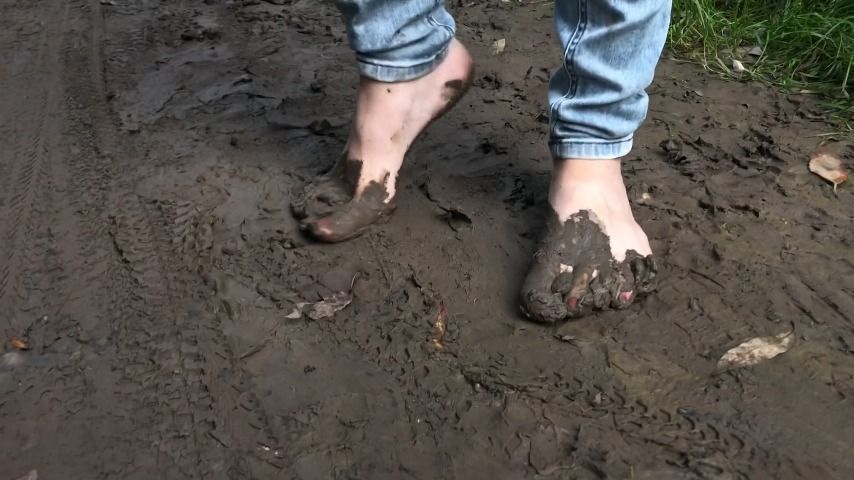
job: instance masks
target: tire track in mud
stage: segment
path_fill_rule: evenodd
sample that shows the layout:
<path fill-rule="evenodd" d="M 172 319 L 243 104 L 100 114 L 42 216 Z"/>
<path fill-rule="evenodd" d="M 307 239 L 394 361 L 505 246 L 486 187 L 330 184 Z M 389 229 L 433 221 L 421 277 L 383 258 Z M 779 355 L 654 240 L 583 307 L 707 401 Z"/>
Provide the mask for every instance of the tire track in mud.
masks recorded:
<path fill-rule="evenodd" d="M 120 334 L 118 340 L 123 366 L 121 395 L 131 404 L 135 404 L 142 420 L 152 417 L 160 419 L 155 429 L 138 435 L 138 443 L 156 445 L 156 452 L 152 452 L 153 473 L 169 478 L 253 478 L 266 472 L 269 476 L 280 469 L 270 447 L 279 443 L 270 436 L 269 422 L 263 414 L 258 415 L 258 400 L 220 328 L 218 304 L 207 301 L 210 288 L 203 284 L 197 259 L 204 256 L 204 248 L 199 249 L 197 240 L 190 249 L 184 248 L 187 237 L 204 237 L 193 204 L 175 205 L 141 197 L 134 193 L 134 175 L 128 175 L 115 188 L 123 194 L 113 201 L 110 213 L 110 234 L 116 251 L 123 262 L 123 268 L 113 272 L 113 283 L 123 286 L 114 291 L 113 307 L 117 313 L 113 330 Z M 121 57 L 139 52 L 138 38 L 131 35 L 129 45 L 122 43 L 116 65 L 107 64 L 108 74 L 118 73 L 119 81 L 127 81 L 127 71 L 122 71 L 130 60 Z M 243 430 L 257 441 L 248 446 L 236 442 L 232 435 Z M 143 30 L 148 30 L 156 21 L 152 15 L 159 7 L 158 3 L 139 13 L 148 16 Z M 126 155 L 125 171 L 130 172 L 144 160 L 142 156 Z M 144 151 L 151 147 L 139 139 L 131 150 Z M 117 455 L 126 454 L 126 447 L 117 447 Z"/>
<path fill-rule="evenodd" d="M 4 232 L 3 260 L 0 264 L 0 308 L 8 322 L 6 326 L 10 333 L 23 328 L 26 322 L 19 319 L 18 308 L 27 298 L 31 285 L 21 285 L 32 280 L 32 274 L 41 270 L 37 264 L 40 256 L 51 242 L 45 242 L 44 221 L 52 179 L 49 171 L 56 134 L 56 120 L 47 116 L 56 109 L 60 92 L 58 65 L 61 38 L 49 32 L 63 29 L 69 7 L 63 2 L 53 2 L 45 7 L 47 20 L 41 27 L 42 31 L 36 49 L 22 70 L 0 78 L 0 89 L 10 101 L 12 114 L 8 117 L 13 124 L 5 128 L 14 143 L 10 151 L 0 159 L 7 171 L 5 184 L 0 195 L 5 194 L 0 203 L 6 207 L 0 217 L 0 232 Z"/>
<path fill-rule="evenodd" d="M 5 258 L 0 271 L 0 303 L 11 334 L 29 333 L 45 342 L 33 341 L 35 350 L 48 352 L 51 370 L 33 368 L 16 372 L 23 384 L 37 385 L 1 405 L 2 413 L 23 421 L 6 425 L 11 431 L 34 436 L 51 451 L 68 451 L 68 455 L 45 457 L 49 452 L 30 452 L 17 458 L 21 468 L 37 465 L 49 474 L 52 467 L 66 475 L 80 469 L 82 478 L 251 478 L 255 470 L 229 440 L 228 426 L 215 421 L 228 415 L 215 409 L 209 389 L 213 376 L 225 367 L 212 365 L 212 358 L 232 358 L 211 319 L 215 319 L 194 296 L 180 272 L 181 260 L 173 256 L 163 216 L 156 206 L 133 194 L 133 163 L 141 157 L 132 142 L 120 137 L 107 98 L 100 44 L 103 31 L 102 7 L 98 0 L 79 0 L 43 6 L 21 6 L 23 15 L 44 21 L 38 50 L 23 72 L 0 79 L 11 101 L 15 126 L 3 128 L 15 142 L 11 158 L 0 158 L 7 171 L 0 221 Z M 94 425 L 102 432 L 91 445 L 77 444 L 66 450 L 62 438 L 46 439 L 26 422 L 38 411 L 48 428 L 61 420 L 71 431 L 84 431 Z M 72 346 L 73 356 L 49 352 L 57 338 Z M 83 355 L 93 355 L 95 362 L 80 364 Z M 43 79 L 48 83 L 29 85 L 33 79 Z M 49 411 L 57 403 L 64 407 L 58 412 Z M 38 313 L 38 322 L 25 321 Z M 56 386 L 44 390 L 38 383 Z M 235 409 L 238 399 L 225 408 Z"/>
<path fill-rule="evenodd" d="M 203 341 L 199 339 L 197 318 L 191 318 L 175 279 L 174 262 L 164 254 L 170 248 L 159 239 L 155 212 L 134 193 L 128 177 L 113 186 L 122 194 L 108 201 L 109 234 L 121 265 L 108 266 L 109 290 L 106 308 L 112 319 L 110 330 L 117 335 L 116 342 L 119 364 L 116 368 L 119 378 L 115 391 L 118 402 L 130 415 L 116 415 L 130 420 L 128 430 L 134 433 L 109 450 L 117 458 L 129 457 L 130 472 L 117 463 L 103 472 L 109 476 L 121 474 L 126 478 L 148 478 L 152 475 L 168 478 L 216 478 L 215 471 L 229 467 L 211 446 L 212 402 L 207 386 L 209 381 Z M 123 161 L 112 158 L 114 172 L 129 172 L 139 155 L 133 145 L 120 138 L 105 102 L 104 70 L 99 49 L 104 19 L 99 2 L 89 1 L 93 25 L 88 59 L 92 72 L 99 81 L 90 83 L 83 88 L 97 107 L 92 113 L 92 123 L 100 136 L 99 142 L 90 146 L 92 153 L 110 159 L 121 141 Z"/>

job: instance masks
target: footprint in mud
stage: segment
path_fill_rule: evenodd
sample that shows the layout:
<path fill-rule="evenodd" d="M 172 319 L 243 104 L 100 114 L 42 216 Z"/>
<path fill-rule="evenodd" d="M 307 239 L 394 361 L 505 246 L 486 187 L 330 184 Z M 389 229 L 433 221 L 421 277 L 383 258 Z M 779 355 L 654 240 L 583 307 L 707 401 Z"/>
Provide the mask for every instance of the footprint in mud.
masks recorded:
<path fill-rule="evenodd" d="M 584 210 L 571 216 L 563 225 L 553 213 L 549 221 L 546 235 L 534 255 L 532 266 L 523 284 L 521 293 L 523 310 L 531 318 L 542 323 L 553 323 L 572 318 L 576 318 L 597 310 L 620 309 L 628 307 L 636 298 L 653 290 L 658 267 L 653 256 L 643 256 L 632 250 L 628 251 L 625 260 L 621 262 L 616 261 L 611 252 L 609 239 L 592 212 Z"/>

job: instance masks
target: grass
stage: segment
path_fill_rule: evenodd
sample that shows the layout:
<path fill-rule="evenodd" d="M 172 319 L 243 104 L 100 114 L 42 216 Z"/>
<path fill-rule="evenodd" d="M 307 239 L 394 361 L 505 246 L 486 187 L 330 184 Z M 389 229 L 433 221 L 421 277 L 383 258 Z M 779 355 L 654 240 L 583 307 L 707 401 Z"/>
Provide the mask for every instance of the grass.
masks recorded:
<path fill-rule="evenodd" d="M 670 47 L 675 53 L 696 60 L 712 71 L 741 78 L 757 80 L 799 92 L 820 94 L 833 116 L 845 131 L 852 132 L 854 127 L 854 0 L 673 0 L 673 18 L 669 36 Z M 746 69 L 742 72 L 736 72 L 733 60 L 739 60 Z"/>

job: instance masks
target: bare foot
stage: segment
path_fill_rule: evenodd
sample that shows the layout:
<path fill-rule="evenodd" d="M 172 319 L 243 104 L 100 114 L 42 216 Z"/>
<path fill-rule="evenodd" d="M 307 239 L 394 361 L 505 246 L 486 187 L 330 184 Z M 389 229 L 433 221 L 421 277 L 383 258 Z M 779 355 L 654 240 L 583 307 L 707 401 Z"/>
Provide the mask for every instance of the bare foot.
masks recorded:
<path fill-rule="evenodd" d="M 533 264 L 522 288 L 523 309 L 535 320 L 552 323 L 568 318 L 575 318 L 591 311 L 627 307 L 638 295 L 651 291 L 657 270 L 647 236 L 634 219 L 621 174 L 619 160 L 585 160 L 572 159 L 556 161 L 549 200 L 554 214 L 550 222 L 547 233 L 535 255 Z"/>
<path fill-rule="evenodd" d="M 454 105 L 470 86 L 473 73 L 473 62 L 465 47 L 456 40 L 452 40 L 445 58 L 430 74 L 408 82 L 388 83 L 362 78 L 358 89 L 357 108 L 346 150 L 333 171 L 306 187 L 294 200 L 291 207 L 304 229 L 319 240 L 335 242 L 352 238 L 393 211 L 397 177 L 405 155 L 411 144 L 426 127 Z"/>

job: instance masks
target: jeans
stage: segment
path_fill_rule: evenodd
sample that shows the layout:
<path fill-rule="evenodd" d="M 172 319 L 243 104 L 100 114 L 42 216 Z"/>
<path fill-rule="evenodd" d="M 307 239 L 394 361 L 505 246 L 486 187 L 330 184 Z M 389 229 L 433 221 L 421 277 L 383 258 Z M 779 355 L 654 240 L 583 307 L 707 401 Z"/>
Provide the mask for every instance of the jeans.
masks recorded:
<path fill-rule="evenodd" d="M 555 26 L 563 53 L 561 64 L 554 72 L 549 85 L 550 127 L 550 149 L 555 158 L 612 159 L 621 157 L 630 152 L 634 133 L 646 117 L 648 100 L 645 90 L 650 84 L 665 41 L 670 18 L 671 0 L 555 0 Z M 443 59 L 455 32 L 454 19 L 444 7 L 444 0 L 335 0 L 344 17 L 351 47 L 356 53 L 361 75 L 383 82 L 399 82 L 415 79 L 431 72 Z"/>

